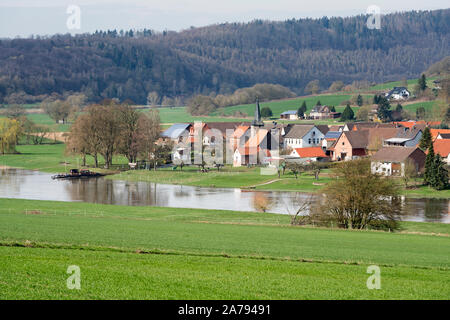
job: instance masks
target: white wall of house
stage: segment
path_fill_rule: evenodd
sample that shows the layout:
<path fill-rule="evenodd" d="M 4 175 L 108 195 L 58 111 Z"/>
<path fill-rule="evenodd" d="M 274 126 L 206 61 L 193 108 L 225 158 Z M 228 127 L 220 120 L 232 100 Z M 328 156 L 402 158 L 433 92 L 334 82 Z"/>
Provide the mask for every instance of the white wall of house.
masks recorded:
<path fill-rule="evenodd" d="M 325 136 L 321 131 L 314 127 L 306 134 L 302 137 L 294 138 L 285 138 L 285 148 L 291 147 L 292 148 L 301 148 L 322 146 L 322 140 L 323 142 Z"/>
<path fill-rule="evenodd" d="M 376 162 L 372 161 L 371 164 L 371 170 L 373 174 L 380 174 L 386 176 L 391 176 L 393 175 L 392 168 L 392 163 L 390 162 Z M 405 168 L 405 163 L 401 163 L 400 171 L 400 176 L 404 176 Z"/>
<path fill-rule="evenodd" d="M 387 176 L 391 176 L 392 174 L 392 163 L 388 162 L 373 162 L 375 161 L 371 162 L 371 172 L 374 174 L 379 174 Z"/>
<path fill-rule="evenodd" d="M 236 149 L 233 155 L 233 165 L 234 167 L 238 167 L 242 166 L 242 157 L 238 149 Z"/>

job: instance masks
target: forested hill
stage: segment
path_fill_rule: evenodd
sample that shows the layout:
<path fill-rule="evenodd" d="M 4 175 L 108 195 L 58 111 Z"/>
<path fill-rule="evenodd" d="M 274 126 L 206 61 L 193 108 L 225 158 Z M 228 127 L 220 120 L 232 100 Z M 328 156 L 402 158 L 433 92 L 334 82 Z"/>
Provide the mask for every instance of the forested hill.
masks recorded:
<path fill-rule="evenodd" d="M 3 39 L 0 43 L 0 102 L 11 103 L 18 99 L 37 100 L 53 93 L 84 92 L 91 101 L 109 98 L 130 99 L 138 103 L 145 103 L 148 92 L 156 91 L 162 96 L 186 98 L 197 93 L 229 93 L 238 88 L 250 86 L 256 83 L 274 83 L 283 85 L 300 94 L 309 81 L 319 79 L 321 88 L 327 88 L 334 80 L 341 80 L 348 84 L 357 79 L 378 82 L 416 77 L 430 65 L 450 54 L 450 9 L 433 11 L 400 13 L 383 16 L 380 30 L 369 30 L 366 26 L 367 16 L 290 20 L 284 22 L 254 21 L 250 23 L 230 23 L 190 29 L 180 32 L 156 33 L 148 30 L 131 32 L 110 31 L 76 36 L 63 35 L 34 39 Z"/>

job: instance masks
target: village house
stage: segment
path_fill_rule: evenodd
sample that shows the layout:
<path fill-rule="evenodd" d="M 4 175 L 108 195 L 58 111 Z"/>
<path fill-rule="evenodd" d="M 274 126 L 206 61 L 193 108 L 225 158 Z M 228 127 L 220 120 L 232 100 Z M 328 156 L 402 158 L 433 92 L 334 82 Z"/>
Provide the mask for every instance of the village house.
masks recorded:
<path fill-rule="evenodd" d="M 290 155 L 291 159 L 298 159 L 302 161 L 303 162 L 327 161 L 329 158 L 321 147 L 310 147 L 306 148 L 299 148 L 293 149 L 292 153 Z"/>
<path fill-rule="evenodd" d="M 325 119 L 329 119 L 338 118 L 342 115 L 340 113 L 331 111 L 331 107 L 329 106 L 323 105 L 325 106 L 315 106 L 311 111 L 309 114 L 309 118 L 318 120 Z"/>
<path fill-rule="evenodd" d="M 394 88 L 385 94 L 385 96 L 387 99 L 398 100 L 406 100 L 409 98 L 410 94 L 410 93 L 406 87 L 394 87 Z"/>
<path fill-rule="evenodd" d="M 280 114 L 280 119 L 289 120 L 298 120 L 299 118 L 296 110 L 289 110 Z"/>
<path fill-rule="evenodd" d="M 249 140 L 250 136 L 250 126 L 248 125 L 242 125 L 238 127 L 237 127 L 230 139 L 229 143 L 231 150 L 235 151 L 239 146 L 244 146 L 247 141 Z"/>
<path fill-rule="evenodd" d="M 284 137 L 284 148 L 292 148 L 290 149 L 321 146 L 323 140 L 326 135 L 314 125 L 293 125 Z"/>
<path fill-rule="evenodd" d="M 416 172 L 420 172 L 423 171 L 426 157 L 425 153 L 420 149 L 416 147 L 401 147 L 390 146 L 388 147 L 384 147 L 371 157 L 371 169 L 372 173 L 388 176 L 404 176 L 407 163 L 410 162 L 415 168 Z"/>
<path fill-rule="evenodd" d="M 279 139 L 278 135 L 280 130 L 278 126 L 271 125 L 266 129 L 264 124 L 261 119 L 259 100 L 256 103 L 254 119 L 251 124 L 249 131 L 250 131 L 250 138 L 245 142 L 244 146 L 238 145 L 233 154 L 233 166 L 237 166 L 259 164 L 269 164 L 273 151 L 278 154 L 279 146 Z M 243 141 L 239 140 L 239 144 Z"/>
<path fill-rule="evenodd" d="M 344 131 L 331 147 L 329 149 L 331 157 L 333 161 L 350 160 L 356 159 L 367 155 L 366 148 L 367 150 L 369 132 L 367 129 L 362 131 Z"/>
<path fill-rule="evenodd" d="M 161 135 L 164 141 L 170 140 L 174 143 L 179 143 L 185 141 L 189 136 L 190 131 L 192 127 L 192 124 L 180 123 L 176 123 L 164 131 Z"/>
<path fill-rule="evenodd" d="M 322 142 L 322 148 L 327 156 L 330 156 L 330 149 L 333 144 L 338 140 L 342 133 L 343 132 L 337 131 L 328 131 L 325 135 L 325 136 Z"/>
<path fill-rule="evenodd" d="M 385 146 L 394 146 L 413 147 L 417 146 L 421 139 L 424 126 L 419 125 L 415 125 L 410 128 L 400 128 L 396 136 L 385 140 L 384 143 Z"/>

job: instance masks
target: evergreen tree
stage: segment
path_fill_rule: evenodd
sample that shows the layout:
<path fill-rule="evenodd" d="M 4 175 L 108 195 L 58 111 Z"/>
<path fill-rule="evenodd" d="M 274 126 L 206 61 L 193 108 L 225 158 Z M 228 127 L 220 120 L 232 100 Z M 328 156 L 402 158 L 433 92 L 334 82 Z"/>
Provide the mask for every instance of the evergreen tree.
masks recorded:
<path fill-rule="evenodd" d="M 347 105 L 343 112 L 341 116 L 341 121 L 345 121 L 354 120 L 354 113 L 349 104 L 347 104 Z"/>
<path fill-rule="evenodd" d="M 423 91 L 427 88 L 426 78 L 425 74 L 422 74 L 423 75 L 419 78 L 418 82 L 419 88 L 422 92 Z"/>
<path fill-rule="evenodd" d="M 390 107 L 391 107 L 388 100 L 385 97 L 379 96 L 378 103 L 378 107 L 377 114 L 378 118 L 384 122 L 388 122 L 391 121 L 391 112 Z"/>
<path fill-rule="evenodd" d="M 395 111 L 401 113 L 403 110 L 403 108 L 401 104 L 397 104 Z"/>
<path fill-rule="evenodd" d="M 448 172 L 443 161 L 442 160 L 440 155 L 436 154 L 434 159 L 433 168 L 434 175 L 431 180 L 431 185 L 434 189 L 439 190 L 443 190 L 447 188 L 448 186 Z"/>
<path fill-rule="evenodd" d="M 273 114 L 272 110 L 268 107 L 263 107 L 261 110 L 261 116 L 264 118 L 268 118 L 272 116 Z"/>
<path fill-rule="evenodd" d="M 361 95 L 359 94 L 357 98 L 357 102 L 356 100 L 358 106 L 362 106 L 363 104 L 363 99 Z"/>
<path fill-rule="evenodd" d="M 432 139 L 431 132 L 429 128 L 430 127 L 426 127 L 423 132 L 419 145 L 419 147 L 423 150 L 427 150 L 430 146 L 432 143 Z"/>
<path fill-rule="evenodd" d="M 425 166 L 424 179 L 424 183 L 428 185 L 430 184 L 434 175 L 434 158 L 435 156 L 433 144 L 430 144 L 429 148 L 428 149 L 428 153 L 426 157 Z"/>
<path fill-rule="evenodd" d="M 418 120 L 423 119 L 425 118 L 425 114 L 426 112 L 424 107 L 418 107 L 416 110 L 416 117 Z"/>
<path fill-rule="evenodd" d="M 373 102 L 374 104 L 378 104 L 379 103 L 379 99 L 380 97 L 379 96 L 375 94 L 373 98 Z"/>
<path fill-rule="evenodd" d="M 299 118 L 303 117 L 307 110 L 306 102 L 304 100 L 301 106 L 297 111 L 297 114 Z"/>
<path fill-rule="evenodd" d="M 316 106 L 321 106 L 322 105 L 319 99 L 316 104 Z"/>
<path fill-rule="evenodd" d="M 335 106 L 331 106 L 330 109 L 331 112 L 336 112 Z"/>

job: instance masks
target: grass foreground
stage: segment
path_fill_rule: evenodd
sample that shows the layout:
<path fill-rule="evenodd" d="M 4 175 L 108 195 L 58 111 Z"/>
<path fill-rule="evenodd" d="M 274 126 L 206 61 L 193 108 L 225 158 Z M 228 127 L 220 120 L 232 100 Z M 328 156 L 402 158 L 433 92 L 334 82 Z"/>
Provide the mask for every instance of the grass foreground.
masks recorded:
<path fill-rule="evenodd" d="M 403 231 L 394 233 L 370 231 L 356 231 L 289 226 L 289 216 L 257 213 L 150 207 L 128 207 L 80 203 L 0 199 L 0 299 L 447 299 L 450 295 L 450 225 L 402 222 Z M 381 290 L 369 290 L 366 286 L 368 265 L 378 265 L 381 270 Z M 66 286 L 69 265 L 78 265 L 81 271 L 81 290 L 69 290 Z"/>

